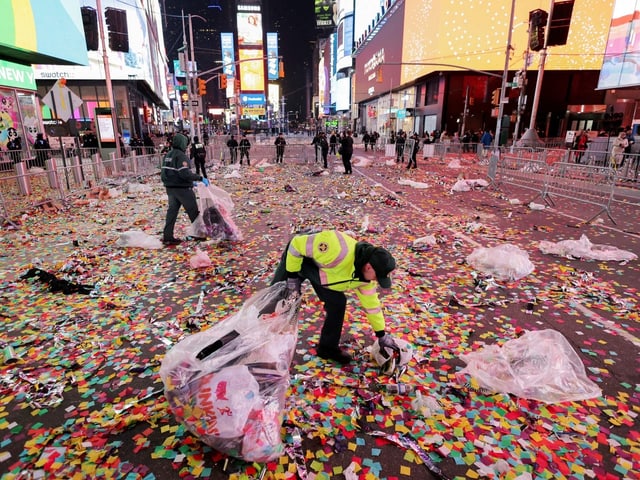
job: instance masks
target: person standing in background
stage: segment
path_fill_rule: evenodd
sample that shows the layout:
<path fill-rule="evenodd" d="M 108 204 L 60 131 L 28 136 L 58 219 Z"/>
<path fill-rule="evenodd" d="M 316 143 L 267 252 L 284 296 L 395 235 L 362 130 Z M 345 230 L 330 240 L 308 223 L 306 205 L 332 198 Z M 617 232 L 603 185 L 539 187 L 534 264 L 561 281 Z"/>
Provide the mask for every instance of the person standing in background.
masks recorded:
<path fill-rule="evenodd" d="M 286 141 L 282 133 L 279 133 L 276 139 L 275 140 L 274 144 L 276 147 L 276 163 L 283 163 L 283 158 L 285 150 L 286 142 Z"/>
<path fill-rule="evenodd" d="M 205 167 L 206 159 L 206 150 L 204 144 L 199 142 L 199 136 L 194 136 L 192 145 L 190 151 L 190 157 L 194 162 L 197 175 L 202 175 L 202 177 L 207 178 Z"/>
<path fill-rule="evenodd" d="M 230 155 L 230 164 L 235 164 L 237 156 L 238 143 L 233 134 L 232 134 L 226 144 L 229 149 Z"/>
<path fill-rule="evenodd" d="M 247 165 L 250 166 L 249 149 L 250 151 L 251 145 L 251 144 L 246 135 L 247 134 L 243 134 L 241 139 L 239 143 L 240 157 L 239 163 L 242 165 L 243 159 L 246 155 L 247 162 Z"/>
<path fill-rule="evenodd" d="M 349 130 L 347 130 L 344 135 L 340 141 L 340 149 L 342 160 L 345 170 L 344 174 L 352 174 L 352 169 L 351 160 L 353 153 L 353 139 Z"/>

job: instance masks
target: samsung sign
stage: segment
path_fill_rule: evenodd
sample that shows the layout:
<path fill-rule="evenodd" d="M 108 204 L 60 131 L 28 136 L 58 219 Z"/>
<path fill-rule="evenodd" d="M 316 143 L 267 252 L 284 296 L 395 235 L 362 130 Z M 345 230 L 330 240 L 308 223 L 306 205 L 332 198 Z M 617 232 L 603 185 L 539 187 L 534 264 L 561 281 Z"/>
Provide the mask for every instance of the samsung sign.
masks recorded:
<path fill-rule="evenodd" d="M 240 101 L 242 105 L 264 105 L 266 102 L 266 98 L 264 94 L 260 94 L 256 93 L 257 94 L 241 94 Z"/>

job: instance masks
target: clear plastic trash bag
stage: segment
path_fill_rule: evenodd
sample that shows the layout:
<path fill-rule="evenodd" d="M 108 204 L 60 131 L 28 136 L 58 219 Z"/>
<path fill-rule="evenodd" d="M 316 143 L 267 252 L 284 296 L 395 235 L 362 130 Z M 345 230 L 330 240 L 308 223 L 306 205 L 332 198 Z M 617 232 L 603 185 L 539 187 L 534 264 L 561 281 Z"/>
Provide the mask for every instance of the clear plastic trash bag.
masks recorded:
<path fill-rule="evenodd" d="M 588 378 L 582 361 L 563 335 L 558 331 L 547 329 L 527 332 L 519 338 L 507 341 L 502 346 L 490 345 L 480 350 L 460 356 L 467 365 L 456 375 L 461 376 L 467 374 L 476 379 L 481 387 L 493 392 L 508 393 L 524 398 L 537 400 L 546 403 L 555 403 L 567 401 L 578 401 L 602 396 L 600 388 Z"/>
<path fill-rule="evenodd" d="M 565 257 L 576 258 L 587 260 L 610 261 L 631 261 L 638 258 L 636 254 L 630 251 L 626 251 L 613 246 L 591 243 L 586 235 L 582 235 L 579 240 L 571 240 L 571 239 L 560 241 L 556 243 L 544 240 L 539 242 L 539 249 L 544 254 L 552 254 Z"/>
<path fill-rule="evenodd" d="M 187 230 L 187 235 L 198 238 L 208 238 L 217 242 L 225 240 L 236 241 L 242 240 L 242 234 L 233 219 L 233 211 L 234 205 L 229 194 L 222 189 L 211 184 L 208 186 L 198 183 L 195 188 L 198 198 L 198 205 L 200 214 Z"/>
<path fill-rule="evenodd" d="M 498 280 L 511 281 L 520 279 L 533 272 L 534 266 L 530 260 L 527 252 L 512 244 L 503 244 L 495 247 L 480 247 L 475 249 L 466 259 L 467 263 L 480 272 L 494 276 Z"/>
<path fill-rule="evenodd" d="M 160 375 L 165 387 L 165 395 L 175 417 L 203 442 L 223 453 L 250 462 L 267 462 L 279 457 L 284 452 L 281 431 L 286 392 L 289 384 L 289 369 L 297 340 L 297 314 L 300 304 L 300 295 L 289 294 L 284 281 L 256 292 L 237 312 L 206 330 L 185 338 L 167 352 L 160 368 Z"/>

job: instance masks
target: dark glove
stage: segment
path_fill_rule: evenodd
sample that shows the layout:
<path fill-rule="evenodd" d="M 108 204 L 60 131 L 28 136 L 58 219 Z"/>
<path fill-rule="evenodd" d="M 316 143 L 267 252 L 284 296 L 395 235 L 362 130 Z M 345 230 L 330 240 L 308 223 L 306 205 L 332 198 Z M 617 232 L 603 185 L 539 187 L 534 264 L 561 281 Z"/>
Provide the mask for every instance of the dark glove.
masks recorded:
<path fill-rule="evenodd" d="M 291 277 L 287 278 L 286 285 L 287 290 L 292 293 L 295 293 L 299 295 L 301 294 L 301 288 L 302 280 L 301 278 L 296 276 L 297 277 Z"/>
<path fill-rule="evenodd" d="M 378 338 L 378 342 L 380 347 L 381 354 L 385 355 L 387 349 L 389 349 L 395 353 L 400 354 L 400 349 L 394 340 L 392 336 L 388 334 L 384 334 L 383 336 Z"/>

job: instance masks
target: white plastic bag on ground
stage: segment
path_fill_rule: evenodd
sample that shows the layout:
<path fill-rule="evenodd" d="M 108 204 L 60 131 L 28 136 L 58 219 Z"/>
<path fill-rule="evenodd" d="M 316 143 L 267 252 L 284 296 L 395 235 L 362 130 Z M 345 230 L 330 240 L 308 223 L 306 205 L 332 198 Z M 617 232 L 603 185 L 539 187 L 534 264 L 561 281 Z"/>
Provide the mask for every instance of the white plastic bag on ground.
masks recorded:
<path fill-rule="evenodd" d="M 547 254 L 552 254 L 566 257 L 579 258 L 587 260 L 612 261 L 630 261 L 638 259 L 637 255 L 632 252 L 619 249 L 613 246 L 595 244 L 591 243 L 586 235 L 582 235 L 579 240 L 564 240 L 556 243 L 544 240 L 539 242 L 539 248 L 542 253 Z"/>
<path fill-rule="evenodd" d="M 499 280 L 518 280 L 533 272 L 534 266 L 530 260 L 527 252 L 512 244 L 504 244 L 494 247 L 480 247 L 475 249 L 466 259 L 467 263 L 480 272 L 491 275 Z"/>
<path fill-rule="evenodd" d="M 160 376 L 164 384 L 166 397 L 174 417 L 205 443 L 219 451 L 249 462 L 264 462 L 274 460 L 285 452 L 280 433 L 287 389 L 289 384 L 289 369 L 297 340 L 297 315 L 300 302 L 300 295 L 289 295 L 284 281 L 254 293 L 237 313 L 215 324 L 209 329 L 185 338 L 167 352 L 160 368 Z"/>
<path fill-rule="evenodd" d="M 133 247 L 151 249 L 159 249 L 163 247 L 162 242 L 156 237 L 151 236 L 139 230 L 123 231 L 116 242 L 116 245 L 122 247 Z"/>
<path fill-rule="evenodd" d="M 463 355 L 460 357 L 467 365 L 456 375 L 461 376 L 467 374 L 476 379 L 481 387 L 495 392 L 508 393 L 524 398 L 537 400 L 546 403 L 555 403 L 567 401 L 577 401 L 599 397 L 601 393 L 600 388 L 587 377 L 582 361 L 564 336 L 558 331 L 548 329 L 527 332 L 519 338 L 507 341 L 502 346 L 490 345 L 478 351 Z"/>

